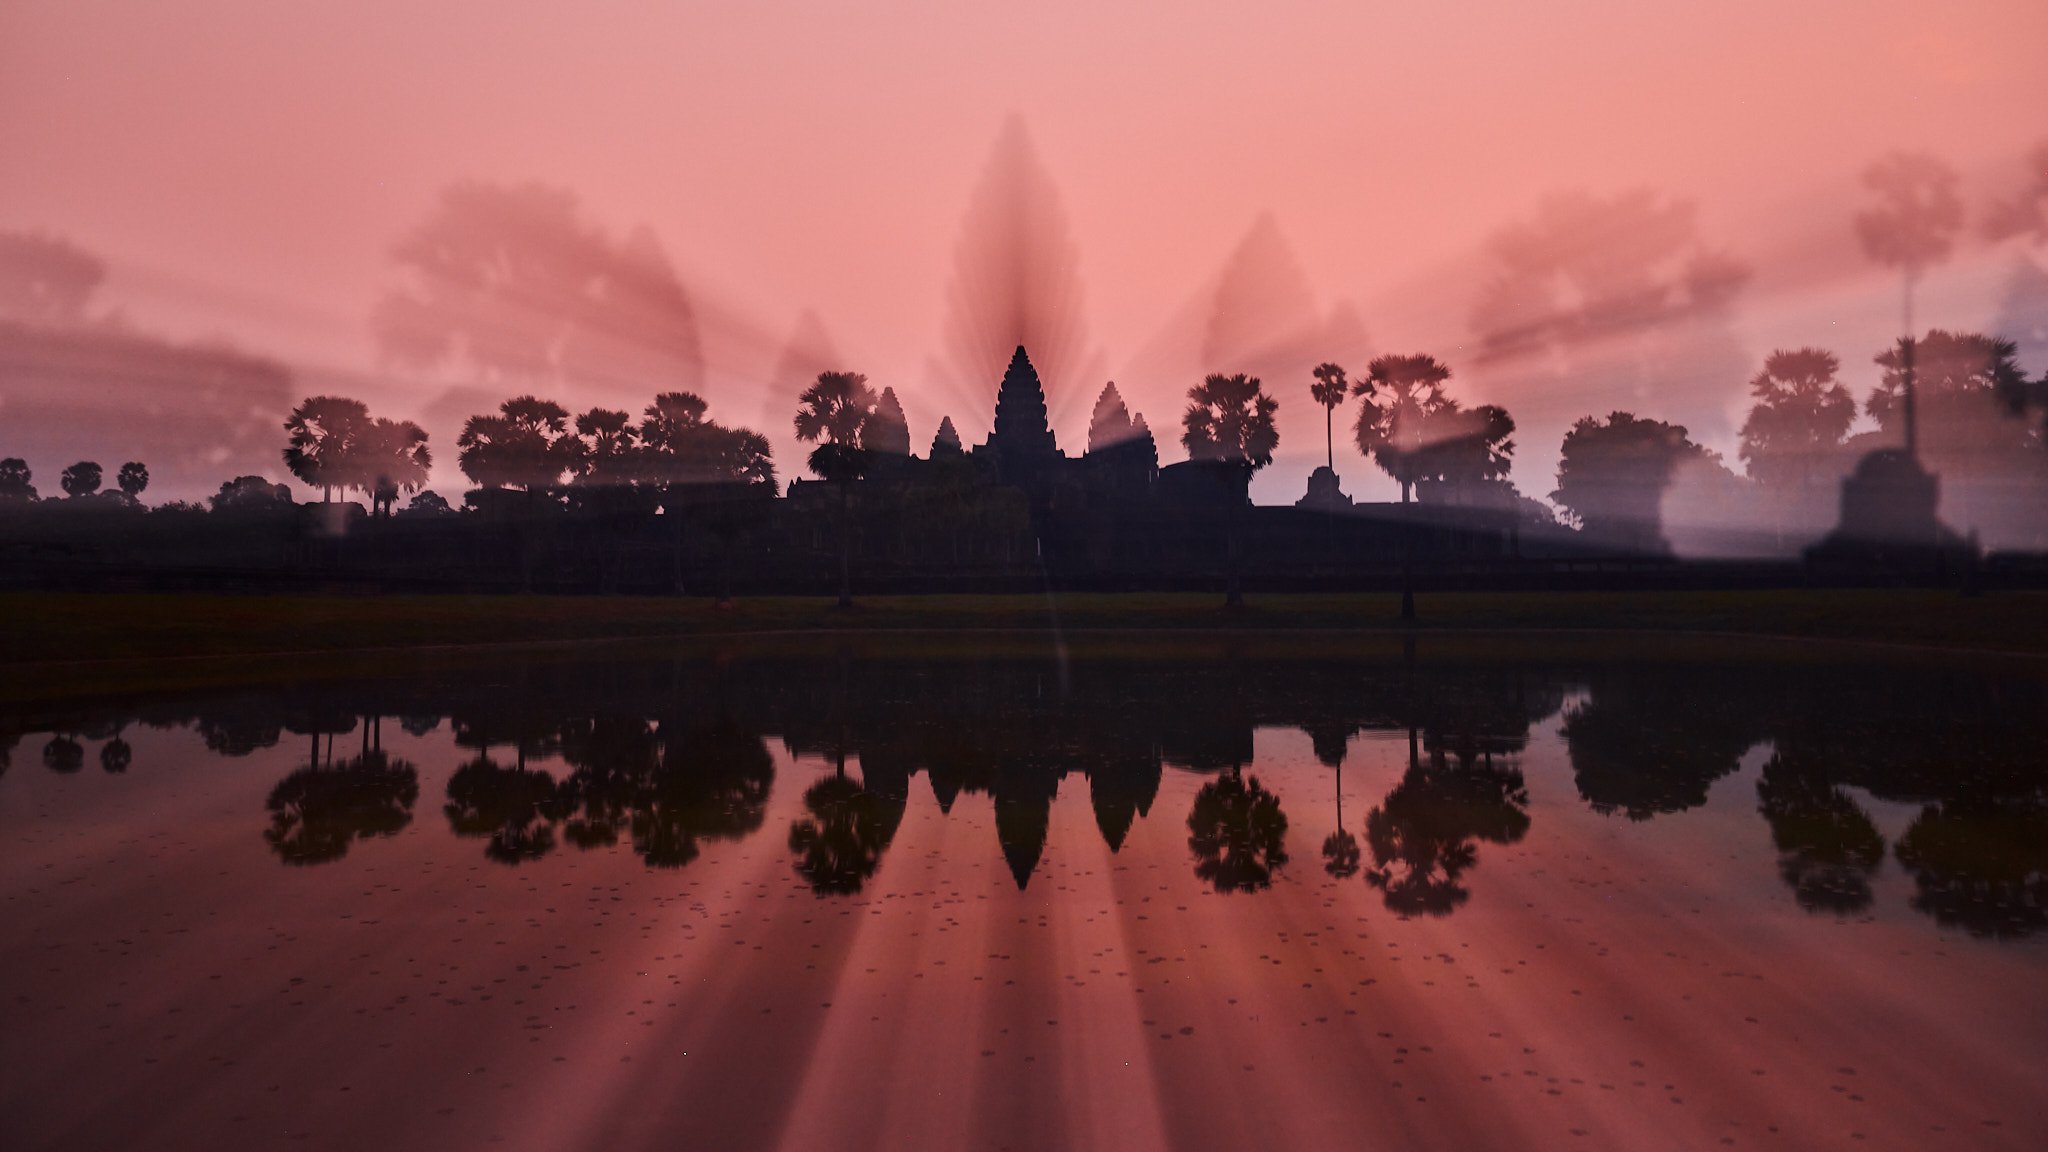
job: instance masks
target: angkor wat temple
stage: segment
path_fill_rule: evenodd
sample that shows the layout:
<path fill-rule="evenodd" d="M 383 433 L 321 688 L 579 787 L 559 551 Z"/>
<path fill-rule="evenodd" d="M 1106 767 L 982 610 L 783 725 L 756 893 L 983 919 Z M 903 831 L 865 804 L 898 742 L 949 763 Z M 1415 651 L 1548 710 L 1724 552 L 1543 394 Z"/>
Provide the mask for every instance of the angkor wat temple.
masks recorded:
<path fill-rule="evenodd" d="M 178 588 L 332 586 L 402 589 L 666 592 L 819 592 L 837 581 L 843 529 L 854 583 L 861 591 L 1222 589 L 1234 575 L 1256 587 L 1356 588 L 1388 584 L 1419 567 L 1442 577 L 1497 570 L 1514 561 L 1521 547 L 1514 509 L 1463 506 L 1425 491 L 1415 505 L 1305 500 L 1297 506 L 1254 506 L 1247 495 L 1251 469 L 1231 462 L 1191 461 L 1159 467 L 1157 447 L 1141 416 L 1098 420 L 1087 450 L 1072 455 L 1060 447 L 1049 424 L 1043 386 L 1024 348 L 1017 348 L 998 390 L 991 436 L 964 448 L 946 425 L 928 456 L 870 450 L 865 476 L 845 483 L 795 479 L 779 499 L 768 486 L 693 488 L 680 516 L 620 502 L 498 490 L 471 493 L 471 512 L 370 517 L 357 504 L 267 504 L 230 514 L 152 514 L 113 525 L 109 515 L 60 516 L 9 540 L 0 582 L 23 586 Z"/>

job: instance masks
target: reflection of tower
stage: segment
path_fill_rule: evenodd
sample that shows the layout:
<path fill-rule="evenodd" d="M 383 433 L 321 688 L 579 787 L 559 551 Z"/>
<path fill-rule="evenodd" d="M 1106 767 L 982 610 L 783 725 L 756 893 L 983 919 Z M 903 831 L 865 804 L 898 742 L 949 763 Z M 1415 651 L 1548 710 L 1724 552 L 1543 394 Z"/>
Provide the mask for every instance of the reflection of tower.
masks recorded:
<path fill-rule="evenodd" d="M 1059 454 L 1048 420 L 1045 398 L 1040 380 L 1022 344 L 1015 351 L 999 388 L 994 419 L 994 429 L 986 447 L 994 453 L 999 470 L 1005 482 L 1024 486 L 1042 474 Z"/>

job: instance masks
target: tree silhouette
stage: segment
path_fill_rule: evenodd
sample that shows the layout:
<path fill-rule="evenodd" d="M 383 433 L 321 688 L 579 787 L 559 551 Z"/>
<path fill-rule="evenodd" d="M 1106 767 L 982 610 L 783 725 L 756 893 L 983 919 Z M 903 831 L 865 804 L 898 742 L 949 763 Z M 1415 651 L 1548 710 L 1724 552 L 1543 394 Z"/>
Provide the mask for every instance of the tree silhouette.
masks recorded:
<path fill-rule="evenodd" d="M 42 748 L 42 761 L 48 770 L 61 774 L 72 774 L 81 770 L 84 762 L 84 752 L 82 744 L 69 733 L 58 732 Z"/>
<path fill-rule="evenodd" d="M 1854 226 L 1867 254 L 1881 265 L 1899 269 L 1902 280 L 1901 398 L 1906 453 L 1917 456 L 1918 445 L 1914 390 L 1913 291 L 1917 279 L 1927 267 L 1946 258 L 1963 221 L 1962 205 L 1955 191 L 1956 173 L 1940 160 L 1922 153 L 1898 152 L 1879 160 L 1864 171 L 1863 182 L 1876 195 L 1878 203 L 1856 216 Z"/>
<path fill-rule="evenodd" d="M 1862 911 L 1872 902 L 1870 878 L 1885 858 L 1885 841 L 1868 815 L 1844 790 L 1831 784 L 1822 768 L 1809 757 L 1779 751 L 1764 766 L 1757 786 L 1759 809 L 1769 824 L 1779 855 L 1779 873 L 1803 909 L 1844 915 Z"/>
<path fill-rule="evenodd" d="M 708 404 L 693 393 L 674 392 L 661 394 L 646 410 L 640 429 L 642 478 L 658 490 L 664 515 L 674 521 L 674 590 L 682 591 L 682 542 L 685 525 L 700 492 L 717 493 L 710 519 L 714 533 L 728 540 L 741 526 L 730 514 L 735 497 L 749 504 L 752 498 L 775 493 L 776 478 L 771 449 L 765 437 L 745 428 L 727 428 L 707 419 Z"/>
<path fill-rule="evenodd" d="M 124 774 L 133 763 L 133 747 L 118 734 L 104 742 L 100 750 L 99 757 L 102 769 L 109 774 Z"/>
<path fill-rule="evenodd" d="M 2048 806 L 2039 794 L 2000 801 L 1985 797 L 1959 797 L 1926 806 L 1900 839 L 1894 854 L 1916 883 L 1912 906 L 1946 926 L 1960 927 L 1973 935 L 2017 940 L 2048 928 Z"/>
<path fill-rule="evenodd" d="M 1505 409 L 1490 404 L 1468 409 L 1449 401 L 1448 406 L 1426 420 L 1425 443 L 1419 454 L 1417 476 L 1434 482 L 1455 499 L 1464 499 L 1460 494 L 1476 494 L 1491 485 L 1505 489 L 1508 495 L 1513 491 L 1502 483 L 1511 469 L 1516 423 Z"/>
<path fill-rule="evenodd" d="M 774 775 L 773 761 L 759 737 L 745 733 L 728 719 L 713 725 L 672 735 L 664 729 L 661 758 L 647 789 L 636 806 L 632 824 L 634 848 L 650 865 L 676 868 L 697 857 L 701 840 L 735 840 L 761 827 Z"/>
<path fill-rule="evenodd" d="M 1237 768 L 1200 788 L 1188 817 L 1189 847 L 1197 858 L 1196 876 L 1221 893 L 1258 891 L 1270 887 L 1275 873 L 1288 862 L 1284 841 L 1288 823 L 1277 795 L 1266 790 L 1256 777 L 1245 778 Z"/>
<path fill-rule="evenodd" d="M 576 462 L 577 440 L 568 432 L 569 412 L 557 403 L 529 395 L 505 401 L 496 415 L 476 415 L 468 418 L 458 439 L 460 469 L 480 486 L 488 488 L 518 488 L 526 491 L 530 508 L 536 495 L 555 487 Z"/>
<path fill-rule="evenodd" d="M 1690 440 L 1685 427 L 1637 417 L 1628 412 L 1614 412 L 1603 422 L 1590 417 L 1580 419 L 1566 436 L 1561 451 L 1557 487 L 1550 498 L 1579 520 L 1588 532 L 1637 551 L 1660 552 L 1669 549 L 1662 535 L 1662 497 L 1682 465 L 1692 461 L 1714 462 L 1713 454 Z"/>
<path fill-rule="evenodd" d="M 567 804 L 553 779 L 546 772 L 521 766 L 506 768 L 483 754 L 459 767 L 450 777 L 443 811 L 454 835 L 489 839 L 484 853 L 491 859 L 509 865 L 538 859 L 553 851 L 556 825 L 564 816 Z"/>
<path fill-rule="evenodd" d="M 1310 387 L 1312 398 L 1326 410 L 1326 465 L 1334 473 L 1333 421 L 1335 408 L 1343 404 L 1348 394 L 1349 384 L 1345 370 L 1341 365 L 1325 361 L 1311 371 L 1315 381 Z"/>
<path fill-rule="evenodd" d="M 413 422 L 376 418 L 364 434 L 360 450 L 362 457 L 357 481 L 371 498 L 372 514 L 391 515 L 399 494 L 417 492 L 423 488 L 428 478 L 432 462 L 427 433 Z"/>
<path fill-rule="evenodd" d="M 360 446 L 372 423 L 366 406 L 359 401 L 335 396 L 309 397 L 290 413 L 284 425 L 289 437 L 283 456 L 287 469 L 304 484 L 323 490 L 323 502 L 331 502 L 334 489 L 360 486 L 362 482 L 359 468 Z"/>
<path fill-rule="evenodd" d="M 1465 742 L 1455 759 L 1439 740 L 1426 761 L 1418 757 L 1415 727 L 1409 729 L 1410 764 L 1401 781 L 1367 816 L 1366 839 L 1373 861 L 1365 876 L 1369 884 L 1381 890 L 1387 908 L 1403 915 L 1447 915 L 1470 899 L 1461 877 L 1477 862 L 1476 840 L 1505 845 L 1519 841 L 1529 828 L 1528 799 L 1521 771 L 1510 762 L 1497 763 L 1477 742 Z"/>
<path fill-rule="evenodd" d="M 209 498 L 209 505 L 216 512 L 262 511 L 291 506 L 293 502 L 290 489 L 282 484 L 274 484 L 261 476 L 246 475 L 224 482 L 216 494 Z"/>
<path fill-rule="evenodd" d="M 1400 485 L 1402 502 L 1409 503 L 1414 484 L 1423 477 L 1427 452 L 1442 431 L 1432 426 L 1457 407 L 1442 391 L 1451 369 L 1429 355 L 1385 355 L 1371 361 L 1366 378 L 1353 383 L 1353 392 L 1363 401 L 1354 432 L 1359 449 Z"/>
<path fill-rule="evenodd" d="M 1259 379 L 1255 376 L 1212 374 L 1188 392 L 1189 403 L 1183 415 L 1183 442 L 1192 461 L 1228 466 L 1236 473 L 1225 518 L 1228 535 L 1229 575 L 1225 606 L 1235 608 L 1243 604 L 1239 531 L 1242 507 L 1249 499 L 1238 492 L 1256 470 L 1270 464 L 1279 439 L 1273 418 L 1279 404 L 1264 393 Z"/>
<path fill-rule="evenodd" d="M 1997 499 L 1999 487 L 2019 481 L 2018 502 L 2036 506 L 2048 459 L 2032 427 L 2011 415 L 2008 399 L 2030 387 L 2016 360 L 2017 346 L 2011 341 L 1973 333 L 1954 333 L 1937 329 L 1918 340 L 1901 340 L 1875 359 L 1885 372 L 1866 402 L 1866 411 L 1884 433 L 1896 437 L 1910 418 L 1921 457 L 1946 478 L 1949 497 L 1966 525 L 1974 528 L 1985 498 Z"/>
<path fill-rule="evenodd" d="M 60 485 L 65 494 L 75 500 L 94 496 L 102 486 L 102 468 L 97 462 L 81 461 L 65 469 L 60 477 Z"/>
<path fill-rule="evenodd" d="M 265 804 L 272 820 L 263 838 L 284 864 L 311 865 L 341 859 L 355 840 L 394 835 L 409 825 L 418 792 L 416 768 L 404 760 L 388 758 L 381 750 L 373 750 L 333 767 L 311 764 L 288 775 L 273 788 Z"/>
<path fill-rule="evenodd" d="M 569 493 L 571 505 L 609 513 L 632 509 L 635 484 L 647 471 L 638 428 L 628 412 L 594 407 L 574 418 L 575 446 L 571 453 L 573 461 Z"/>
<path fill-rule="evenodd" d="M 1579 793 L 1596 812 L 1618 812 L 1637 822 L 1703 805 L 1714 782 L 1738 769 L 1740 756 L 1760 738 L 1760 718 L 1742 704 L 1731 685 L 1634 669 L 1594 682 L 1585 702 L 1567 711 L 1562 729 Z"/>
<path fill-rule="evenodd" d="M 1855 413 L 1855 401 L 1837 380 L 1838 360 L 1832 353 L 1814 348 L 1774 351 L 1749 386 L 1755 401 L 1741 429 L 1740 455 L 1748 474 L 1774 496 L 1782 531 L 1784 510 L 1795 509 L 1802 529 L 1825 526 L 1833 493 L 1820 485 L 1821 479 L 1835 476 Z"/>
<path fill-rule="evenodd" d="M 149 486 L 150 476 L 147 468 L 142 462 L 129 462 L 123 464 L 117 474 L 117 484 L 121 492 L 132 502 L 138 502 L 141 495 Z"/>
<path fill-rule="evenodd" d="M 0 503 L 28 503 L 37 500 L 38 493 L 32 482 L 32 471 L 22 458 L 0 459 Z"/>
<path fill-rule="evenodd" d="M 1306 726 L 1317 761 L 1332 770 L 1336 813 L 1336 828 L 1320 845 L 1325 871 L 1334 878 L 1347 878 L 1358 873 L 1362 858 L 1358 839 L 1344 827 L 1341 770 L 1351 736 L 1357 729 L 1356 724 L 1333 718 L 1323 718 Z"/>
<path fill-rule="evenodd" d="M 807 789 L 802 800 L 810 818 L 793 823 L 788 840 L 790 850 L 798 854 L 795 869 L 818 894 L 857 894 L 876 871 L 894 825 L 884 801 L 841 772 L 818 780 Z"/>
<path fill-rule="evenodd" d="M 852 483 L 868 471 L 868 452 L 861 447 L 861 433 L 878 400 L 861 373 L 827 371 L 819 374 L 816 381 L 801 394 L 793 428 L 800 440 L 818 445 L 807 460 L 813 473 L 837 486 L 840 494 L 840 573 L 839 608 L 852 608 L 850 573 L 851 524 L 850 500 Z"/>
<path fill-rule="evenodd" d="M 414 494 L 403 514 L 409 517 L 422 518 L 439 518 L 457 514 L 446 499 L 433 490 L 424 489 Z"/>
<path fill-rule="evenodd" d="M 1225 462 L 1241 466 L 1247 473 L 1270 464 L 1279 439 L 1273 418 L 1279 404 L 1264 393 L 1259 378 L 1242 374 L 1230 375 L 1212 374 L 1188 392 L 1189 403 L 1184 413 L 1182 442 L 1192 460 Z"/>

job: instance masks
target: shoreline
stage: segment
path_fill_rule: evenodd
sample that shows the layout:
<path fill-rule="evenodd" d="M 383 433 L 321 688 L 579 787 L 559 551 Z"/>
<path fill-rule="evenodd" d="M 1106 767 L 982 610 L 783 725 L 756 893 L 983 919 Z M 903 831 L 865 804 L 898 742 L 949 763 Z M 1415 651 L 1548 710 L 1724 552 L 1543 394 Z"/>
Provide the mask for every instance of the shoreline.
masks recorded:
<path fill-rule="evenodd" d="M 1919 590 L 1793 591 L 1700 593 L 1438 593 L 1420 599 L 1421 620 L 1409 627 L 1398 621 L 1398 598 L 1388 594 L 1254 596 L 1243 610 L 1224 611 L 1217 596 L 1124 594 L 1037 596 L 875 597 L 844 613 L 829 598 L 761 597 L 720 610 L 710 600 L 665 598 L 0 593 L 0 695 L 17 700 L 184 685 L 224 685 L 257 679 L 389 674 L 422 664 L 460 665 L 515 654 L 684 646 L 733 655 L 855 646 L 882 657 L 974 653 L 1024 657 L 1054 649 L 1084 658 L 1231 652 L 1253 658 L 1338 657 L 1392 650 L 1412 636 L 1433 656 L 1479 648 L 1561 658 L 1724 658 L 1738 650 L 1747 658 L 1983 661 L 2048 670 L 2048 593 L 1999 593 L 1971 598 Z"/>

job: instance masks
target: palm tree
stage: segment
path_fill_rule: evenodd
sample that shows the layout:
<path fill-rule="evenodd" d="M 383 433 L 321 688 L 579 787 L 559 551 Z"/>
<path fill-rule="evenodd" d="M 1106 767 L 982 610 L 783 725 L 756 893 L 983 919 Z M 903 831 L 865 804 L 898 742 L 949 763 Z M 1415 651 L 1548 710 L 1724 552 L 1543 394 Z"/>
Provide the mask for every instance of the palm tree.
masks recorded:
<path fill-rule="evenodd" d="M 578 443 L 568 432 L 569 414 L 560 404 L 529 395 L 504 401 L 498 414 L 470 416 L 457 442 L 460 451 L 459 464 L 463 472 L 482 487 L 519 487 L 528 494 L 530 507 L 536 494 L 555 486 L 574 464 Z"/>
<path fill-rule="evenodd" d="M 1366 378 L 1354 383 L 1353 392 L 1363 400 L 1355 431 L 1357 446 L 1400 485 L 1402 504 L 1410 503 L 1414 482 L 1421 477 L 1433 419 L 1455 410 L 1457 405 L 1444 394 L 1443 387 L 1451 375 L 1451 370 L 1431 355 L 1385 355 L 1372 360 Z"/>
<path fill-rule="evenodd" d="M 1901 270 L 1903 332 L 1905 450 L 1910 458 L 1918 452 L 1913 381 L 1913 291 L 1916 280 L 1927 267 L 1946 258 L 1964 218 L 1961 203 L 1955 191 L 1956 174 L 1936 157 L 1921 153 L 1898 152 L 1877 161 L 1865 171 L 1862 182 L 1876 194 L 1878 203 L 1855 218 L 1855 228 L 1867 254 L 1878 263 Z"/>
<path fill-rule="evenodd" d="M 356 458 L 362 437 L 372 424 L 366 406 L 357 400 L 331 396 L 310 397 L 292 411 L 284 424 L 289 439 L 282 456 L 289 471 L 300 481 L 323 490 L 323 502 L 331 502 L 333 488 L 357 486 L 358 475 Z"/>
<path fill-rule="evenodd" d="M 801 441 L 819 444 L 807 461 L 813 472 L 840 487 L 840 585 L 838 607 L 852 608 L 850 581 L 850 490 L 853 482 L 867 471 L 867 454 L 860 446 L 863 427 L 879 401 L 861 373 L 824 371 L 800 396 L 793 428 Z"/>
<path fill-rule="evenodd" d="M 443 810 L 454 835 L 488 839 L 484 854 L 491 860 L 514 865 L 546 856 L 555 846 L 555 827 L 566 813 L 567 804 L 561 790 L 546 772 L 521 765 L 503 767 L 484 753 L 458 768 L 449 778 Z"/>
<path fill-rule="evenodd" d="M 1755 401 L 1742 426 L 1739 454 L 1749 476 L 1771 494 L 1777 530 L 1782 536 L 1785 505 L 1791 503 L 1801 514 L 1801 528 L 1818 528 L 1823 509 L 1814 486 L 1818 473 L 1831 471 L 1857 413 L 1855 400 L 1837 380 L 1839 361 L 1832 353 L 1816 348 L 1774 351 L 1749 386 Z"/>
<path fill-rule="evenodd" d="M 132 502 L 138 502 L 141 494 L 149 485 L 150 477 L 147 467 L 143 463 L 131 461 L 122 465 L 117 474 L 117 484 L 122 493 Z"/>
<path fill-rule="evenodd" d="M 1189 403 L 1183 415 L 1183 441 L 1192 461 L 1208 461 L 1233 467 L 1246 487 L 1254 471 L 1270 464 L 1279 439 L 1274 420 L 1278 402 L 1265 394 L 1257 376 L 1212 374 L 1188 392 Z M 1229 562 L 1226 608 L 1242 607 L 1242 586 L 1238 526 L 1248 495 L 1241 500 L 1233 490 L 1226 516 Z"/>
<path fill-rule="evenodd" d="M 433 460 L 427 444 L 428 435 L 417 423 L 377 418 L 365 433 L 360 473 L 356 478 L 371 499 L 373 514 L 390 515 L 400 493 L 415 493 L 425 487 Z"/>
<path fill-rule="evenodd" d="M 774 493 L 776 482 L 771 446 L 762 434 L 743 428 L 728 428 L 707 419 L 708 403 L 690 392 L 672 392 L 659 395 L 645 411 L 638 433 L 641 446 L 638 476 L 659 491 L 664 515 L 674 518 L 674 591 L 682 592 L 682 546 L 685 510 L 696 490 L 713 492 L 721 506 L 740 494 L 751 497 Z M 714 515 L 712 529 L 729 543 L 735 526 Z"/>
<path fill-rule="evenodd" d="M 1312 398 L 1326 409 L 1326 464 L 1334 474 L 1333 428 L 1334 409 L 1343 404 L 1347 396 L 1349 386 L 1344 368 L 1334 363 L 1327 362 L 1317 366 L 1312 373 L 1316 382 L 1310 385 Z"/>
<path fill-rule="evenodd" d="M 16 457 L 0 459 L 0 503 L 29 503 L 37 499 L 37 492 L 32 482 L 32 471 L 24 459 Z"/>
<path fill-rule="evenodd" d="M 103 470 L 97 462 L 81 461 L 65 469 L 60 476 L 60 485 L 65 493 L 73 499 L 82 499 L 96 494 L 101 489 Z"/>

